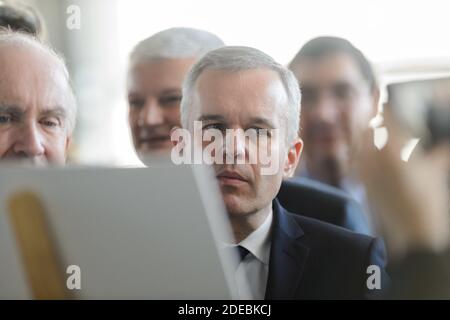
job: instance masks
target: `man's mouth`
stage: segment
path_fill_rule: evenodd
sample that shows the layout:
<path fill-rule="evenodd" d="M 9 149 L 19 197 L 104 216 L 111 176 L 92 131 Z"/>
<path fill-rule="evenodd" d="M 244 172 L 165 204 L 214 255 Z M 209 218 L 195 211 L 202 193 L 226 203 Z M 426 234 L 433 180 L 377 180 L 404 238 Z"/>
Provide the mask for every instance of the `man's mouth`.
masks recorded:
<path fill-rule="evenodd" d="M 153 135 L 148 137 L 142 138 L 139 139 L 139 145 L 142 147 L 155 148 L 159 148 L 166 145 L 171 142 L 170 137 L 171 136 L 165 135 Z"/>
<path fill-rule="evenodd" d="M 237 186 L 246 183 L 248 183 L 248 180 L 236 171 L 230 171 L 226 170 L 218 174 L 217 177 L 218 180 L 221 185 L 230 185 Z"/>

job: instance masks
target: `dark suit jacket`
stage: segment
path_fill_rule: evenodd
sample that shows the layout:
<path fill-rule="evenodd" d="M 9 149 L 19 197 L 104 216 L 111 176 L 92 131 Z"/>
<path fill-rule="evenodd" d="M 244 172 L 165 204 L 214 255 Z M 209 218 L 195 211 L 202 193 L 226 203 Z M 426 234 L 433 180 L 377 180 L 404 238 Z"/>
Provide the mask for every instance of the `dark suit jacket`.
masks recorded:
<path fill-rule="evenodd" d="M 281 188 L 277 197 L 282 205 L 290 212 L 313 218 L 339 226 L 355 232 L 366 234 L 372 234 L 363 209 L 358 203 L 344 192 L 338 189 L 310 179 L 297 177 L 289 180 L 283 181 Z"/>
<path fill-rule="evenodd" d="M 379 240 L 365 235 L 357 234 L 336 226 L 313 219 L 289 213 L 275 199 L 273 203 L 273 221 L 271 239 L 272 239 L 270 257 L 268 278 L 265 299 L 360 299 L 376 297 L 382 294 L 381 290 L 368 290 L 366 283 L 368 277 L 367 270 L 368 265 L 378 265 L 381 271 L 382 283 L 382 290 L 387 284 L 388 278 L 384 271 L 385 263 L 385 253 L 383 244 Z"/>

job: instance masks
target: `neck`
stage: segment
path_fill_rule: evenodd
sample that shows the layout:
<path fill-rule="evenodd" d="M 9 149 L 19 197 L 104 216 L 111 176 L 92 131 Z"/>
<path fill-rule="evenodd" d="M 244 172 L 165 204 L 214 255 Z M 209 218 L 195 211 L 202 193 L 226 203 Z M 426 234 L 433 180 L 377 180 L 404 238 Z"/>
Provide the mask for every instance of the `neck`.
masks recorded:
<path fill-rule="evenodd" d="M 234 215 L 230 216 L 230 221 L 234 237 L 235 243 L 239 243 L 246 238 L 253 232 L 261 226 L 272 211 L 272 202 L 270 202 L 269 205 L 255 212 L 241 216 L 239 215 Z"/>

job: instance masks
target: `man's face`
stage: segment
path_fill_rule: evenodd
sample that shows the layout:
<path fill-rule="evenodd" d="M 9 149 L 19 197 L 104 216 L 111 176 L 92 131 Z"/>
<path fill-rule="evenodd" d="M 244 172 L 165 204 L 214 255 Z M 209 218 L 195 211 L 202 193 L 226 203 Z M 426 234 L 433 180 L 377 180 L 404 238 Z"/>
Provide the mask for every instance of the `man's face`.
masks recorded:
<path fill-rule="evenodd" d="M 30 45 L 4 45 L 0 49 L 0 159 L 14 162 L 21 161 L 35 165 L 41 165 L 49 163 L 56 164 L 64 164 L 70 140 L 67 119 L 69 112 L 68 108 L 69 86 L 61 68 L 56 59 L 43 51 Z"/>
<path fill-rule="evenodd" d="M 325 163 L 336 163 L 340 167 L 347 167 L 349 163 L 351 154 L 358 148 L 362 134 L 368 127 L 370 119 L 375 115 L 378 97 L 376 93 L 372 92 L 367 82 L 363 77 L 357 64 L 349 55 L 337 53 L 323 56 L 318 58 L 307 58 L 292 68 L 299 81 L 302 91 L 302 103 L 301 124 L 302 136 L 305 141 L 305 150 L 308 163 L 321 167 Z"/>
<path fill-rule="evenodd" d="M 280 109 L 285 108 L 287 97 L 282 84 L 277 74 L 270 70 L 253 70 L 237 72 L 227 72 L 220 70 L 208 70 L 201 74 L 197 81 L 193 99 L 194 105 L 191 116 L 192 120 L 202 121 L 202 129 L 203 133 L 211 129 L 217 129 L 224 133 L 226 129 L 254 130 L 267 129 L 279 129 L 279 135 L 268 136 L 270 151 L 277 155 L 271 159 L 278 162 L 278 171 L 272 175 L 261 175 L 261 162 L 249 164 L 249 145 L 242 141 L 235 140 L 236 148 L 230 151 L 234 158 L 245 157 L 246 164 L 215 164 L 214 167 L 225 204 L 230 216 L 240 217 L 254 213 L 270 204 L 278 192 L 283 177 L 291 175 L 295 169 L 301 149 L 301 139 L 296 140 L 291 148 L 287 146 L 285 133 L 286 121 L 281 115 Z M 260 152 L 261 145 L 257 145 L 256 150 Z M 210 142 L 203 142 L 204 149 Z"/>
<path fill-rule="evenodd" d="M 194 57 L 187 59 L 160 59 L 138 64 L 130 69 L 128 81 L 129 123 L 133 139 L 134 147 L 138 154 L 142 159 L 149 154 L 160 154 L 169 153 L 172 147 L 170 136 L 170 130 L 174 127 L 180 125 L 180 104 L 182 96 L 182 83 L 190 68 L 196 60 Z"/>

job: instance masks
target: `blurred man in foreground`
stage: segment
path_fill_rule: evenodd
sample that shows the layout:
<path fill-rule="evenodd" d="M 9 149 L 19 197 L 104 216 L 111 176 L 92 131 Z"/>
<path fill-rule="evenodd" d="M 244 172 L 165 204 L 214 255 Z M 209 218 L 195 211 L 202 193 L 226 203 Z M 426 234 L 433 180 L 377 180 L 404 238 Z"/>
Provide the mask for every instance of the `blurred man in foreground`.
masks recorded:
<path fill-rule="evenodd" d="M 427 113 L 420 110 L 432 109 L 433 102 L 424 106 L 419 103 L 428 99 L 432 96 L 421 88 L 408 86 L 409 92 L 414 98 L 395 105 L 389 101 L 384 108 L 384 123 L 389 133 L 388 142 L 381 151 L 368 147 L 372 137 L 369 133 L 365 135 L 366 145 L 360 155 L 360 171 L 371 203 L 379 213 L 383 233 L 385 237 L 390 259 L 390 273 L 393 285 L 387 297 L 399 299 L 450 299 L 450 193 L 450 121 L 450 79 L 447 79 L 439 98 L 445 99 L 440 113 L 441 117 L 432 119 L 426 117 Z M 429 133 L 421 137 L 420 141 L 407 161 L 401 159 L 401 153 L 407 141 L 411 138 L 411 132 L 400 114 L 394 112 L 394 108 L 401 108 L 425 125 L 419 127 Z M 443 81 L 438 81 L 440 86 Z M 418 103 L 421 108 L 416 108 Z M 424 85 L 430 84 L 425 81 Z M 412 105 L 412 100 L 416 105 Z"/>

